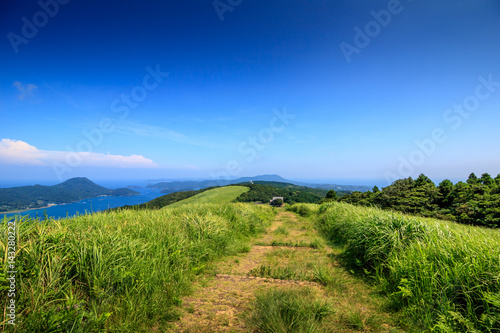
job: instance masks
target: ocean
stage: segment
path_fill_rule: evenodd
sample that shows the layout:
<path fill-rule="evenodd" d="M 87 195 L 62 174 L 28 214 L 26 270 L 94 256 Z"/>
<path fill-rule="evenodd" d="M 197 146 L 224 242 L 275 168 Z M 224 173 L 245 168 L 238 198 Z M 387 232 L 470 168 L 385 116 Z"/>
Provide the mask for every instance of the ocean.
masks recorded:
<path fill-rule="evenodd" d="M 0 219 L 2 219 L 6 216 L 11 217 L 16 215 L 27 216 L 34 218 L 42 218 L 46 215 L 51 218 L 58 219 L 89 213 L 99 212 L 110 208 L 114 208 L 129 205 L 134 205 L 144 203 L 166 194 L 157 189 L 141 188 L 133 188 L 133 190 L 141 193 L 140 195 L 130 196 L 108 196 L 86 199 L 72 203 L 58 205 L 46 208 L 30 210 L 17 213 L 0 214 Z"/>

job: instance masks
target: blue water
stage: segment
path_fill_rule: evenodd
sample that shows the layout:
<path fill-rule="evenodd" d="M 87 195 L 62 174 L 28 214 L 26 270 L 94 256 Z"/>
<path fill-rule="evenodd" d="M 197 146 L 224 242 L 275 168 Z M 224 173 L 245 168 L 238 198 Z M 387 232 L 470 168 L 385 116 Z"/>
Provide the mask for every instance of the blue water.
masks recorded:
<path fill-rule="evenodd" d="M 81 215 L 87 213 L 97 212 L 112 208 L 120 207 L 126 205 L 134 205 L 147 202 L 165 194 L 166 193 L 160 193 L 159 189 L 137 188 L 132 189 L 141 193 L 140 195 L 130 196 L 112 196 L 87 199 L 77 202 L 59 205 L 46 208 L 31 210 L 18 213 L 0 214 L 0 220 L 5 216 L 10 217 L 15 215 L 28 216 L 34 218 L 38 217 L 43 218 L 46 212 L 48 217 L 57 219 L 75 216 L 77 214 Z"/>

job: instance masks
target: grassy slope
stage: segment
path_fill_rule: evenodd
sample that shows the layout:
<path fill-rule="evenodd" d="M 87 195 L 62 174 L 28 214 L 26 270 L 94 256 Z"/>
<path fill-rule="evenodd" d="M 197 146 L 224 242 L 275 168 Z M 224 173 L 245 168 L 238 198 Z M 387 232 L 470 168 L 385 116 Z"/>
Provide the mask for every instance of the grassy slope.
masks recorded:
<path fill-rule="evenodd" d="M 206 191 L 169 205 L 168 208 L 173 208 L 182 206 L 186 204 L 195 203 L 228 203 L 234 201 L 237 197 L 246 192 L 249 191 L 249 187 L 239 186 L 229 186 L 225 187 L 217 188 Z"/>
<path fill-rule="evenodd" d="M 16 255 L 16 306 L 18 317 L 15 327 L 4 322 L 0 324 L 6 331 L 27 332 L 91 332 L 99 331 L 150 332 L 151 327 L 163 328 L 166 323 L 176 317 L 175 306 L 179 304 L 181 296 L 189 291 L 193 279 L 209 265 L 223 256 L 248 249 L 248 239 L 263 232 L 275 213 L 270 207 L 262 205 L 234 204 L 197 204 L 162 210 L 127 210 L 81 216 L 76 218 L 38 222 L 31 220 L 17 220 Z M 4 314 L 9 300 L 5 289 L 7 282 L 4 273 L 7 269 L 8 235 L 7 222 L 0 224 L 0 262 L 4 270 L 0 271 L 0 280 L 3 286 L 0 298 Z"/>
<path fill-rule="evenodd" d="M 494 230 L 461 225 L 454 223 L 405 215 L 398 213 L 340 203 L 331 203 L 320 206 L 317 218 L 318 227 L 332 241 L 345 246 L 344 263 L 352 269 L 362 269 L 376 280 L 390 297 L 393 308 L 402 310 L 403 314 L 412 319 L 424 330 L 434 329 L 439 332 L 496 332 L 500 330 L 500 230 Z"/>

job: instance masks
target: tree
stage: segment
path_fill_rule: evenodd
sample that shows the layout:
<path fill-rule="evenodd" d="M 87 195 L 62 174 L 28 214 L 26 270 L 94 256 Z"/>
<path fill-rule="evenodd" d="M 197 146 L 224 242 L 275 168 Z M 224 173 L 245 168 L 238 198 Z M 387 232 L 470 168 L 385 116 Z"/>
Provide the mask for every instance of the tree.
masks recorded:
<path fill-rule="evenodd" d="M 435 185 L 430 178 L 429 178 L 423 174 L 420 174 L 418 178 L 415 181 L 415 185 L 416 187 L 421 186 L 427 185 L 428 184 L 432 184 L 432 186 L 436 186 Z"/>
<path fill-rule="evenodd" d="M 499 174 L 495 177 L 495 181 L 498 187 L 499 185 L 500 187 L 500 174 Z"/>
<path fill-rule="evenodd" d="M 373 193 L 376 194 L 374 193 L 379 193 L 380 192 L 380 188 L 379 190 L 378 186 L 375 185 L 372 190 Z"/>
<path fill-rule="evenodd" d="M 482 184 L 487 186 L 491 188 L 495 187 L 495 180 L 487 173 L 483 173 L 480 180 Z"/>
<path fill-rule="evenodd" d="M 471 185 L 473 185 L 477 184 L 479 180 L 477 176 L 473 173 L 471 173 L 468 178 L 466 182 Z"/>
<path fill-rule="evenodd" d="M 446 179 L 440 183 L 438 187 L 440 196 L 440 205 L 442 208 L 445 207 L 449 207 L 453 201 L 453 197 L 451 195 L 453 191 L 453 184 L 450 180 Z"/>
<path fill-rule="evenodd" d="M 270 204 L 271 204 L 271 206 L 277 207 L 281 207 L 283 204 L 284 203 L 282 199 L 277 199 L 273 200 Z"/>
<path fill-rule="evenodd" d="M 338 198 L 337 194 L 333 189 L 327 192 L 329 193 L 326 194 L 326 198 L 329 199 L 337 200 Z"/>

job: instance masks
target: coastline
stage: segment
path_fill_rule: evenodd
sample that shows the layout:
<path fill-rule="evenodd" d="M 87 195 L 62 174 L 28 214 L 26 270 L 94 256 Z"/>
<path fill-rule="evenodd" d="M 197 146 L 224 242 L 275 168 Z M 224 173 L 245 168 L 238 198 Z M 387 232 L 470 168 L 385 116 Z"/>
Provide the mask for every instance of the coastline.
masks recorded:
<path fill-rule="evenodd" d="M 0 215 L 5 214 L 11 214 L 24 212 L 33 210 L 44 209 L 60 205 L 63 205 L 61 204 L 49 204 L 46 206 L 36 208 L 32 208 L 26 209 L 16 210 L 10 211 L 0 212 Z"/>

